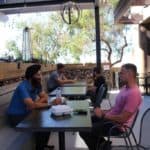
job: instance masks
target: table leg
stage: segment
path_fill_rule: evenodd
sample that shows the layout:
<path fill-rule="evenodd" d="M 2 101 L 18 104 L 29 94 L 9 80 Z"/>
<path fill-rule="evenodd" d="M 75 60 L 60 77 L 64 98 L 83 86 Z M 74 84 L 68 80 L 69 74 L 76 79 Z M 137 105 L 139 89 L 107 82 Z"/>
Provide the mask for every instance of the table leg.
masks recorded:
<path fill-rule="evenodd" d="M 63 132 L 59 132 L 59 150 L 65 150 L 65 133 Z"/>

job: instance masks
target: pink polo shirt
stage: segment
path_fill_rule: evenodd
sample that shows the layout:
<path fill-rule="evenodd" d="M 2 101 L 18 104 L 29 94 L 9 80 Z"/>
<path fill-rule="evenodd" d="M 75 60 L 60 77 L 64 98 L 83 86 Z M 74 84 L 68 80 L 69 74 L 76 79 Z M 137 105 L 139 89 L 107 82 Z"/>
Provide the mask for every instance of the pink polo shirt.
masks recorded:
<path fill-rule="evenodd" d="M 131 88 L 125 87 L 122 88 L 116 98 L 116 102 L 113 108 L 108 112 L 107 111 L 107 115 L 118 115 L 123 111 L 129 112 L 134 114 L 129 118 L 127 122 L 123 123 L 129 126 L 131 125 L 135 116 L 137 110 L 138 110 L 142 100 L 141 93 L 138 87 L 139 86 L 135 86 Z"/>

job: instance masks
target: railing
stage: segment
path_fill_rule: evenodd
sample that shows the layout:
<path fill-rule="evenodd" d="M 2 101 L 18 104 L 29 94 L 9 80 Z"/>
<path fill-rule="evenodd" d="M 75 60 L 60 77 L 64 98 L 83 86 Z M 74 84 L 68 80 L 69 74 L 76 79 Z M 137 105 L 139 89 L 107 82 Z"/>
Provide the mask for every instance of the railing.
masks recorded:
<path fill-rule="evenodd" d="M 140 77 L 142 76 L 138 77 L 139 81 L 139 86 L 143 87 L 144 89 L 144 94 L 149 95 L 150 95 L 150 75 L 143 75 L 145 76 Z"/>

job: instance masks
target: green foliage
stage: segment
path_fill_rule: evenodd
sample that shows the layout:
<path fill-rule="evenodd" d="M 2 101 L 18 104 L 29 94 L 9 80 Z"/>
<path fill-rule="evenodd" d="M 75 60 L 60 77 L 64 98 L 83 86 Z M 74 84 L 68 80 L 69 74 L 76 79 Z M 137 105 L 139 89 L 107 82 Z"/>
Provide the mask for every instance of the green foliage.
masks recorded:
<path fill-rule="evenodd" d="M 116 6 L 119 1 L 120 0 L 109 0 L 109 1 L 113 7 L 117 7 Z"/>
<path fill-rule="evenodd" d="M 13 41 L 8 41 L 6 45 L 7 47 L 6 48 L 10 51 L 8 52 L 13 52 L 17 60 L 18 59 L 22 58 L 22 56 L 21 52 L 16 44 L 16 41 L 12 40 Z"/>
<path fill-rule="evenodd" d="M 43 60 L 55 63 L 60 57 L 66 59 L 68 53 L 73 58 L 69 61 L 73 63 L 79 62 L 81 55 L 88 50 L 92 50 L 95 48 L 90 49 L 94 39 L 95 33 L 95 17 L 94 10 L 82 10 L 82 12 L 79 21 L 70 25 L 65 24 L 59 12 L 50 12 L 49 15 L 41 15 L 41 20 L 37 21 L 30 16 L 30 22 L 24 21 L 19 21 L 15 24 L 17 29 L 24 29 L 27 25 L 31 30 L 31 42 L 33 53 L 33 57 L 36 59 L 43 59 Z M 110 0 L 108 4 L 101 8 L 100 12 L 101 16 L 100 20 L 101 22 L 101 37 L 108 41 L 108 42 L 114 51 L 113 55 L 117 56 L 119 53 L 119 47 L 122 41 L 121 38 L 122 38 L 123 30 L 124 26 L 115 26 L 113 18 L 113 10 L 119 0 Z M 20 56 L 19 55 L 17 47 L 13 44 L 8 43 L 7 45 L 10 50 L 15 52 L 16 57 Z M 102 42 L 102 48 L 106 49 L 108 48 L 106 44 Z"/>
<path fill-rule="evenodd" d="M 110 0 L 108 5 L 106 5 L 102 8 L 100 14 L 101 12 L 101 36 L 102 42 L 101 40 L 102 46 L 102 51 L 103 49 L 106 53 L 107 51 L 107 57 L 111 57 L 107 60 L 111 65 L 114 62 L 118 61 L 122 57 L 122 53 L 121 46 L 122 48 L 125 43 L 124 38 L 124 31 L 126 30 L 126 26 L 125 25 L 115 24 L 114 19 L 114 13 L 113 15 L 114 9 L 119 0 Z"/>
<path fill-rule="evenodd" d="M 69 25 L 65 24 L 62 19 L 59 13 L 53 13 L 49 16 L 48 23 L 43 26 L 42 23 L 34 23 L 31 25 L 32 31 L 31 29 L 32 42 L 33 56 L 36 58 L 40 58 L 42 55 L 42 58 L 47 60 L 51 62 L 54 61 L 54 63 L 61 54 L 61 56 L 66 55 L 66 52 L 73 56 L 74 58 L 74 62 L 78 62 L 79 58 L 83 51 L 84 47 L 88 42 L 92 42 L 94 21 L 95 20 L 91 19 L 93 16 L 92 11 L 84 11 L 80 19 L 77 23 Z"/>

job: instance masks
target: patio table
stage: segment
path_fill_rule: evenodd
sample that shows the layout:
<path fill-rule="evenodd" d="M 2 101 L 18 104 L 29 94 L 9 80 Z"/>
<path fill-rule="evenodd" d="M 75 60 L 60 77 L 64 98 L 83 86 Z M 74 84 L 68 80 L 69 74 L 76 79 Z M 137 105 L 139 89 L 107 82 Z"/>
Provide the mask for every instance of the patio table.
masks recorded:
<path fill-rule="evenodd" d="M 35 110 L 26 118 L 20 123 L 16 126 L 16 130 L 26 132 L 44 132 L 55 131 L 59 133 L 59 150 L 65 150 L 65 132 L 70 131 L 90 131 L 91 129 L 92 124 L 91 123 L 91 117 L 89 109 L 89 105 L 88 101 L 68 101 L 67 104 L 75 110 L 78 109 L 83 109 L 87 111 L 87 113 L 83 115 L 84 114 L 76 114 L 72 113 L 71 115 L 62 116 L 58 117 L 52 117 L 51 110 L 52 109 L 43 109 Z"/>
<path fill-rule="evenodd" d="M 85 86 L 65 86 L 63 87 L 59 87 L 61 91 L 61 95 L 64 97 L 67 97 L 69 99 L 82 100 L 86 98 L 87 87 Z M 56 88 L 55 90 L 49 93 L 48 95 L 51 97 L 52 97 L 56 96 L 57 90 Z"/>

